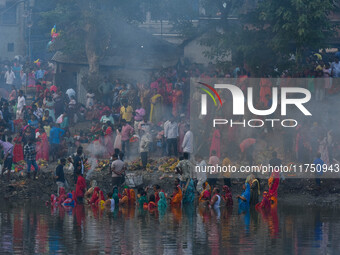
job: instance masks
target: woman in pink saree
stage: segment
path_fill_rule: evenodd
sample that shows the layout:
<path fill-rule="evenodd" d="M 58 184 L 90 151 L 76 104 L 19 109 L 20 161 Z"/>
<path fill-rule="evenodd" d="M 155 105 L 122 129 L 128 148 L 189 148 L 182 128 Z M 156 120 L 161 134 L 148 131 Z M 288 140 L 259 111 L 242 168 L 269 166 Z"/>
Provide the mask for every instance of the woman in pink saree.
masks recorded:
<path fill-rule="evenodd" d="M 41 159 L 47 161 L 49 160 L 49 144 L 47 135 L 43 128 L 38 131 L 40 133 L 38 137 L 38 141 L 36 144 L 36 151 L 37 151 L 36 155 L 36 159 L 37 161 Z"/>
<path fill-rule="evenodd" d="M 111 123 L 107 123 L 108 125 L 108 126 L 105 132 L 104 141 L 104 145 L 106 149 L 106 156 L 110 157 L 111 156 L 114 154 L 114 148 L 113 131 L 111 125 Z"/>

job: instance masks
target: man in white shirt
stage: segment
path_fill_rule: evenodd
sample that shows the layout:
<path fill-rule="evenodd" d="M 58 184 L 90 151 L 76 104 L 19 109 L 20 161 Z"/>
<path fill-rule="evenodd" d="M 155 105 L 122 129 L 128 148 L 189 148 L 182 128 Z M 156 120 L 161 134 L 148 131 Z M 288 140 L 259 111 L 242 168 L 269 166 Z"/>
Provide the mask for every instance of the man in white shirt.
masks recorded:
<path fill-rule="evenodd" d="M 26 105 L 25 98 L 23 94 L 23 92 L 21 89 L 19 92 L 17 107 L 17 119 L 21 119 L 23 117 L 22 115 L 22 111 L 25 105 Z"/>
<path fill-rule="evenodd" d="M 176 122 L 174 117 L 171 117 L 170 122 L 165 126 L 164 131 L 164 135 L 167 141 L 168 147 L 168 154 L 169 156 L 173 155 L 176 156 L 176 158 L 178 154 L 177 145 L 177 140 L 179 135 L 178 130 L 178 123 Z M 173 154 L 172 153 L 173 150 Z"/>
<path fill-rule="evenodd" d="M 113 162 L 112 162 L 111 166 L 112 176 L 112 183 L 113 187 L 115 186 L 119 186 L 122 182 L 122 178 L 123 178 L 126 167 L 124 162 L 122 160 L 118 159 L 118 157 L 115 153 L 112 157 Z"/>
<path fill-rule="evenodd" d="M 334 61 L 331 65 L 331 73 L 333 77 L 340 77 L 340 65 L 339 58 L 337 57 L 335 57 L 335 63 Z"/>
<path fill-rule="evenodd" d="M 184 153 L 188 153 L 189 155 L 193 153 L 193 134 L 190 130 L 190 128 L 189 124 L 186 124 L 185 129 L 185 135 L 181 146 Z"/>
<path fill-rule="evenodd" d="M 13 71 L 11 67 L 8 71 L 6 71 L 5 75 L 6 89 L 8 89 L 9 90 L 13 84 L 16 77 L 15 76 L 14 72 Z"/>

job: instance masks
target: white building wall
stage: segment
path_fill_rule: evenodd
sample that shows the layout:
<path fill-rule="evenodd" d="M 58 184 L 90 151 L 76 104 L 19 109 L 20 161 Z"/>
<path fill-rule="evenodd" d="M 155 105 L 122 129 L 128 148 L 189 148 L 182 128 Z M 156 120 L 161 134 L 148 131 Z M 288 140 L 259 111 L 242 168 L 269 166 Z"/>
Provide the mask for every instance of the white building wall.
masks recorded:
<path fill-rule="evenodd" d="M 16 24 L 5 25 L 0 23 L 0 58 L 3 60 L 12 60 L 16 55 L 20 55 L 24 56 L 26 52 L 25 53 L 26 44 L 24 35 L 25 33 L 24 28 L 25 30 L 25 20 L 23 16 L 24 10 L 24 3 L 22 2 L 17 5 L 17 9 L 16 11 L 17 15 Z M 14 43 L 14 51 L 9 53 L 8 49 L 8 43 Z M 5 1 L 1 0 L 1 4 Z M 0 9 L 0 13 L 3 9 Z"/>

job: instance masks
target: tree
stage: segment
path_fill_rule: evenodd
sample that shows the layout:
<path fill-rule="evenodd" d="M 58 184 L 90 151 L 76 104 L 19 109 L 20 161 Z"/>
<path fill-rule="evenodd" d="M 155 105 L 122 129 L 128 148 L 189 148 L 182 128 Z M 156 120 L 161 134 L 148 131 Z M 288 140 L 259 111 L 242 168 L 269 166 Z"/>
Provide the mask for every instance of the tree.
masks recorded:
<path fill-rule="evenodd" d="M 86 57 L 89 67 L 89 71 L 88 76 L 91 84 L 99 77 L 99 67 L 100 59 L 113 52 L 112 46 L 114 39 L 119 37 L 119 34 L 114 34 L 111 28 L 114 26 L 117 19 L 122 19 L 128 21 L 141 21 L 144 17 L 142 10 L 142 2 L 137 0 L 120 0 L 116 1 L 106 0 L 55 0 L 55 8 L 49 11 L 40 13 L 42 18 L 41 24 L 43 27 L 52 26 L 57 23 L 58 31 L 62 31 L 56 41 L 54 47 L 75 58 L 79 58 Z"/>
<path fill-rule="evenodd" d="M 238 62 L 245 61 L 255 74 L 260 76 L 264 72 L 268 73 L 268 69 L 278 66 L 285 68 L 289 65 L 289 60 L 293 54 L 299 60 L 298 64 L 301 64 L 301 58 L 306 51 L 317 50 L 329 46 L 330 41 L 335 34 L 337 26 L 329 20 L 329 14 L 336 9 L 336 7 L 333 0 L 286 0 L 279 1 L 267 0 L 262 0 L 252 8 L 247 8 L 249 1 L 237 4 L 237 1 L 229 0 L 220 0 L 215 2 L 220 14 L 221 19 L 210 21 L 202 31 L 208 34 L 202 42 L 203 44 L 211 47 L 211 50 L 206 54 L 213 59 L 219 60 L 224 55 L 232 52 L 233 61 Z M 236 21 L 231 21 L 227 19 L 232 14 L 239 19 Z"/>

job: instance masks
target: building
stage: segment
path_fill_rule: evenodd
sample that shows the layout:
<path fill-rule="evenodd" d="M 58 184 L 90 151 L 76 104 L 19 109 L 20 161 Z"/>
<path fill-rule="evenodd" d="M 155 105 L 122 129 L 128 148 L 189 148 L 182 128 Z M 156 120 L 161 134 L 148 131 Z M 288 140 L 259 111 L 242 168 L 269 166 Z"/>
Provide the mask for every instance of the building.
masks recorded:
<path fill-rule="evenodd" d="M 33 6 L 34 2 L 31 0 L 0 0 L 0 56 L 2 60 L 12 60 L 15 56 L 19 55 L 23 56 L 27 55 L 28 43 L 27 37 L 31 24 L 29 21 L 30 15 L 29 8 Z"/>

